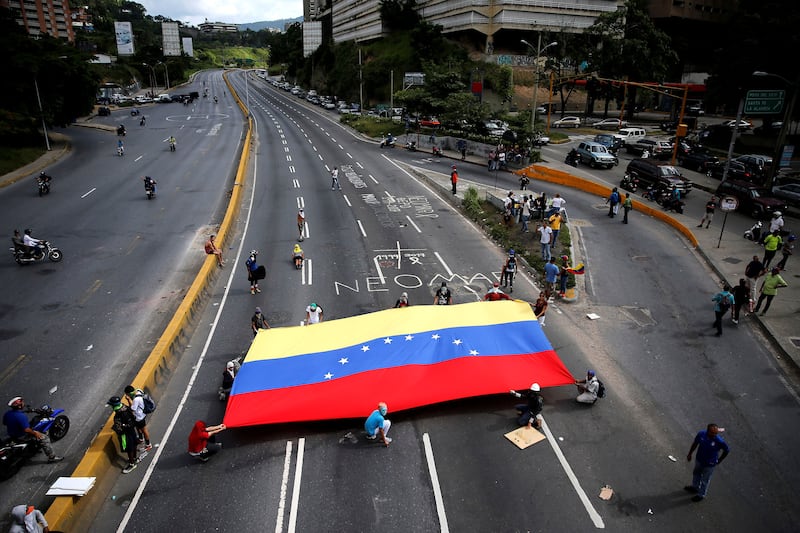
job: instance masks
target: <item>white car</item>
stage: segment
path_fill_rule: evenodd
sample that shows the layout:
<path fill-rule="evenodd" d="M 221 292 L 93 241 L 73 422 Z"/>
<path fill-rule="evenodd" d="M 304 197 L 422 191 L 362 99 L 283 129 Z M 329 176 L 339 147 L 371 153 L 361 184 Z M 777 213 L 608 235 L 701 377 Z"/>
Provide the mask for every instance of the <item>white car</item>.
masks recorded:
<path fill-rule="evenodd" d="M 581 118 L 574 116 L 567 116 L 553 122 L 550 126 L 557 128 L 563 128 L 567 127 L 578 128 L 581 124 Z"/>
<path fill-rule="evenodd" d="M 744 120 L 740 120 L 738 124 L 738 130 L 749 130 L 752 128 L 752 124 L 748 121 Z M 736 127 L 736 120 L 729 120 L 722 123 L 725 126 L 732 128 Z"/>
<path fill-rule="evenodd" d="M 139 95 L 134 98 L 135 102 L 141 104 L 150 103 L 153 101 L 150 97 L 142 95 Z"/>

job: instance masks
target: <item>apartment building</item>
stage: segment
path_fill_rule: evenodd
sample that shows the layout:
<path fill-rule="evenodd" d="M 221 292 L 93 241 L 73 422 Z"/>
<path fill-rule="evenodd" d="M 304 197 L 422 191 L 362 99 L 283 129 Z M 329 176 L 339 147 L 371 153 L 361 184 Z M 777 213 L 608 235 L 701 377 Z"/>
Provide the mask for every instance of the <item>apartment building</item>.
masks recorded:
<path fill-rule="evenodd" d="M 0 0 L 0 7 L 5 7 L 11 10 L 16 21 L 25 28 L 28 34 L 33 37 L 48 35 L 74 42 L 75 37 L 68 0 Z"/>

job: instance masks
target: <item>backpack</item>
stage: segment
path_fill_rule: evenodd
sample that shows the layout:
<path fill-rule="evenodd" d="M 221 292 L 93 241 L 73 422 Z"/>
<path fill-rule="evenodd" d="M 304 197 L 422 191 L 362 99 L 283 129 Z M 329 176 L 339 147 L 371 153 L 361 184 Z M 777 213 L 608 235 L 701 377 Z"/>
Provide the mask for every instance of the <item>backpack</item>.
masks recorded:
<path fill-rule="evenodd" d="M 440 305 L 447 305 L 450 298 L 450 293 L 449 288 L 444 289 L 443 291 L 441 288 L 437 291 L 437 295 L 438 299 Z"/>
<path fill-rule="evenodd" d="M 720 293 L 720 299 L 719 303 L 720 311 L 723 314 L 727 313 L 731 306 L 730 300 L 730 296 L 722 293 Z"/>
<path fill-rule="evenodd" d="M 604 398 L 606 395 L 606 390 L 604 385 L 602 381 L 598 380 L 598 384 L 597 397 L 600 398 Z"/>
<path fill-rule="evenodd" d="M 515 272 L 516 270 L 516 260 L 514 257 L 510 257 L 508 260 L 506 268 L 507 273 L 508 272 Z"/>
<path fill-rule="evenodd" d="M 143 411 L 145 414 L 149 414 L 155 411 L 157 406 L 151 396 L 140 389 L 136 390 L 136 396 L 141 396 L 143 400 Z"/>

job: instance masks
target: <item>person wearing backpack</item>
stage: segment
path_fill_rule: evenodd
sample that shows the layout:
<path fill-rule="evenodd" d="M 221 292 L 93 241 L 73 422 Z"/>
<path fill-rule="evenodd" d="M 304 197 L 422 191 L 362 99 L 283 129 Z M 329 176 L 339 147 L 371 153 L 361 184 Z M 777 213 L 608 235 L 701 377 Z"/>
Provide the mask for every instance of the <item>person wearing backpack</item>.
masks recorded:
<path fill-rule="evenodd" d="M 600 383 L 593 370 L 588 370 L 586 379 L 576 380 L 574 384 L 578 387 L 579 394 L 575 400 L 581 403 L 594 404 L 599 396 Z"/>
<path fill-rule="evenodd" d="M 712 326 L 718 330 L 715 336 L 722 336 L 722 319 L 734 303 L 734 296 L 730 293 L 731 287 L 726 283 L 723 287 L 722 291 L 713 296 L 711 300 L 715 302 L 714 308 L 715 314 L 715 321 Z"/>
<path fill-rule="evenodd" d="M 126 397 L 129 401 L 130 408 L 135 420 L 134 425 L 135 426 L 139 442 L 144 441 L 144 451 L 147 452 L 152 449 L 149 433 L 147 426 L 147 411 L 144 398 L 145 394 L 141 389 L 135 389 L 131 384 L 124 389 Z"/>
<path fill-rule="evenodd" d="M 137 467 L 139 461 L 138 452 L 138 442 L 134 416 L 131 410 L 127 405 L 123 404 L 119 397 L 114 396 L 109 399 L 106 405 L 111 406 L 114 412 L 112 430 L 118 435 L 121 450 L 127 454 L 128 458 L 128 462 L 126 466 L 122 471 L 123 475 L 129 473 Z"/>
<path fill-rule="evenodd" d="M 514 276 L 517 270 L 517 261 L 514 249 L 509 249 L 508 256 L 502 268 L 502 284 L 504 288 L 510 287 L 509 292 L 513 292 L 513 284 Z"/>

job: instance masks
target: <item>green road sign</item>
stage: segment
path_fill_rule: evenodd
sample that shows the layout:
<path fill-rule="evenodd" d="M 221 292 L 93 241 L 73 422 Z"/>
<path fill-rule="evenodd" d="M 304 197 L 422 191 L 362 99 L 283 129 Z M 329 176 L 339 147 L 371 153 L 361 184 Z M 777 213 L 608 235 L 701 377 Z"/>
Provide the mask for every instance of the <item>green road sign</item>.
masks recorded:
<path fill-rule="evenodd" d="M 751 90 L 747 92 L 744 109 L 744 113 L 749 115 L 756 114 L 780 114 L 783 109 L 785 90 Z"/>

